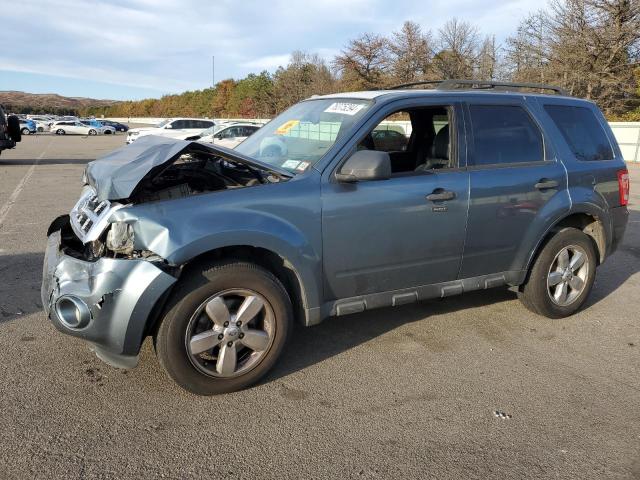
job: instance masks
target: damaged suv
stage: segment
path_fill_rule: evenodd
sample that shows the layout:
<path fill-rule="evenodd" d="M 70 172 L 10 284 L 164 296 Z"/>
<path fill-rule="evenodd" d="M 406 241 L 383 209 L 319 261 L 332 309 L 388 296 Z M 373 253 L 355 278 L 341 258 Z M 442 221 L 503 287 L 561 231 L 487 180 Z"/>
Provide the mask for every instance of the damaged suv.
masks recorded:
<path fill-rule="evenodd" d="M 151 335 L 159 362 L 174 381 L 195 394 L 212 394 L 236 390 L 255 383 L 272 367 L 284 349 L 295 318 L 310 327 L 326 318 L 501 286 L 513 288 L 529 310 L 554 319 L 571 315 L 583 305 L 593 284 L 596 267 L 614 252 L 626 229 L 629 176 L 612 132 L 594 103 L 569 97 L 555 87 L 505 84 L 447 80 L 431 90 L 409 88 L 314 97 L 288 109 L 233 150 L 193 142 L 149 136 L 87 165 L 81 197 L 68 215 L 56 219 L 49 228 L 42 290 L 43 304 L 54 325 L 62 332 L 89 340 L 99 357 L 115 367 L 135 367 L 143 340 Z M 403 140 L 377 143 L 374 133 L 398 118 L 411 126 Z M 555 95 L 530 93 L 532 89 L 550 89 Z"/>

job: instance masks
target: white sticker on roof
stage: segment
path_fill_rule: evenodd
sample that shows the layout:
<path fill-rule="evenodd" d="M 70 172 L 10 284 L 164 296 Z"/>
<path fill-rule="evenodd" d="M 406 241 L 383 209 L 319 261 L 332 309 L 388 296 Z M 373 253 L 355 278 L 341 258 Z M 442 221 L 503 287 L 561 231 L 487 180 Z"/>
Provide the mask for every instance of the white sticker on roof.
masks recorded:
<path fill-rule="evenodd" d="M 359 103 L 337 102 L 331 104 L 328 108 L 323 111 L 326 113 L 335 113 L 347 115 L 351 116 L 357 114 L 361 109 L 365 107 L 365 104 Z"/>

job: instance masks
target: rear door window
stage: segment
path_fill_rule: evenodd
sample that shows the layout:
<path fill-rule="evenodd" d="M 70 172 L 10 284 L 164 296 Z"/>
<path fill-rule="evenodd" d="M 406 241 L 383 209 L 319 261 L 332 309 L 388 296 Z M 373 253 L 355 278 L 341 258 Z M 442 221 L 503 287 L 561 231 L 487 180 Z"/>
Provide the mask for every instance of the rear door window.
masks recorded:
<path fill-rule="evenodd" d="M 545 105 L 544 108 L 560 131 L 568 145 L 578 160 L 585 161 L 610 160 L 614 158 L 612 147 L 600 123 L 592 111 L 589 108 L 564 105 Z"/>
<path fill-rule="evenodd" d="M 530 116 L 522 107 L 515 105 L 489 105 L 471 104 L 469 110 L 471 119 L 473 138 L 473 151 L 471 159 L 472 164 L 477 166 L 513 164 L 544 161 L 544 147 L 542 133 Z"/>

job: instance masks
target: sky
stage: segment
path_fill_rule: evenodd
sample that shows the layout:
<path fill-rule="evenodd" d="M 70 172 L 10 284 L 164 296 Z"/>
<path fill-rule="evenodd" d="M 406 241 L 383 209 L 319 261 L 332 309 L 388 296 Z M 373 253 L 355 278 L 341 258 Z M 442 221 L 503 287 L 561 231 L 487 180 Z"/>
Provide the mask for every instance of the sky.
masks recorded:
<path fill-rule="evenodd" d="M 119 100 L 149 98 L 212 86 L 212 57 L 215 56 L 215 82 L 228 78 L 241 78 L 252 72 L 272 71 L 287 63 L 290 53 L 295 50 L 316 53 L 329 61 L 352 39 L 366 32 L 386 35 L 398 30 L 407 19 L 419 23 L 424 29 L 436 32 L 444 22 L 453 17 L 474 23 L 482 34 L 494 34 L 500 43 L 513 32 L 522 18 L 543 6 L 543 2 L 531 0 L 450 0 L 436 2 L 423 0 L 268 0 L 58 0 L 54 2 L 26 0 L 0 0 L 0 89 Z"/>

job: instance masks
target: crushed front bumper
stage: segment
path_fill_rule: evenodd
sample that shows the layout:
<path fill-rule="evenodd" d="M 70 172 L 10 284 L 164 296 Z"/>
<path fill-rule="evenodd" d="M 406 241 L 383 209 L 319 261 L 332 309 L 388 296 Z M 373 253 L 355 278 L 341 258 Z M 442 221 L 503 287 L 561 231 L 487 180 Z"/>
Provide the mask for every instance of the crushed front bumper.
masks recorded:
<path fill-rule="evenodd" d="M 92 343 L 99 358 L 116 367 L 131 368 L 137 365 L 139 349 L 146 333 L 147 322 L 161 298 L 177 279 L 146 260 L 102 258 L 96 261 L 89 262 L 64 254 L 61 248 L 61 235 L 59 230 L 49 235 L 44 262 L 41 293 L 43 307 L 56 328 L 66 334 L 82 338 Z"/>

